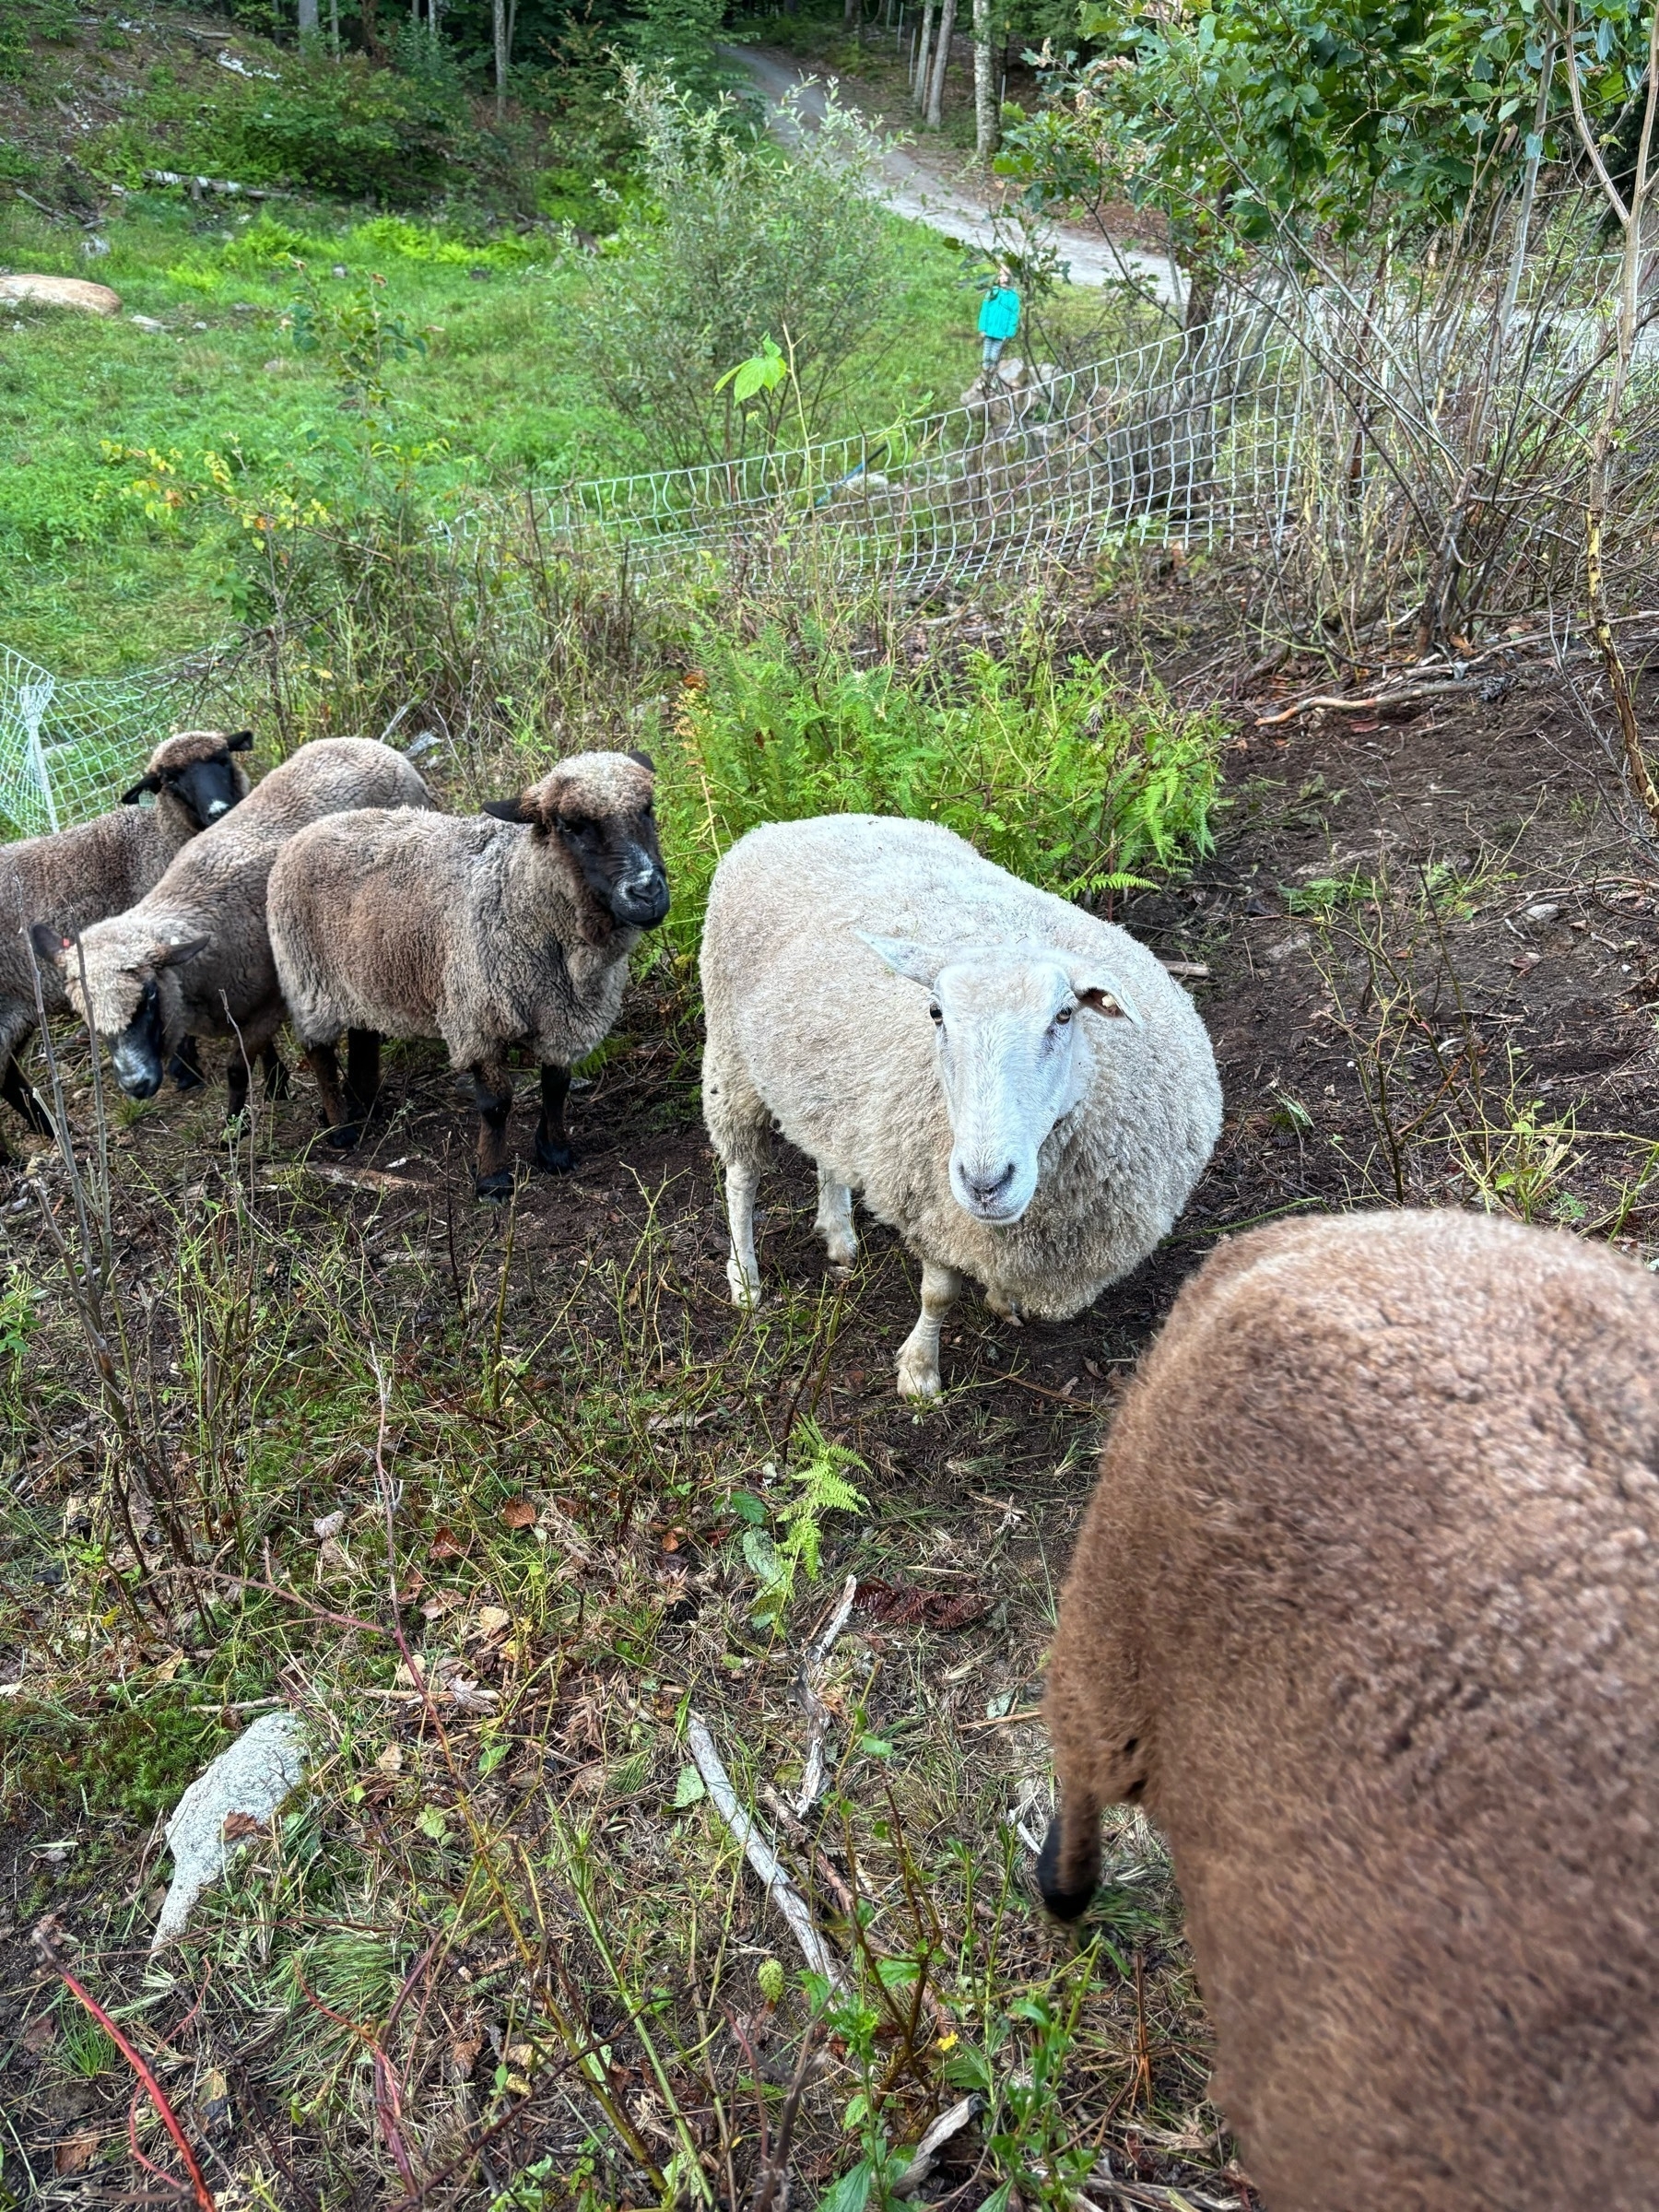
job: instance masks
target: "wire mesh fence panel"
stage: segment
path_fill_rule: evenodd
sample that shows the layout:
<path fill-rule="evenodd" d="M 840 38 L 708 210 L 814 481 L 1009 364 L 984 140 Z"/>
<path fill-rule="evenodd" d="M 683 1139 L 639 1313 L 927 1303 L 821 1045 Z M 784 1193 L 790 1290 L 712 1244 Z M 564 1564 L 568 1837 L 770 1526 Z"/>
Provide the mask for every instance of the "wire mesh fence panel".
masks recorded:
<path fill-rule="evenodd" d="M 1583 580 L 1583 488 L 1593 425 L 1606 380 L 1610 339 L 1598 258 L 1569 265 L 1565 277 L 1527 287 L 1494 340 L 1494 268 L 1475 271 L 1461 292 L 1389 286 L 1307 293 L 1284 276 L 1206 323 L 1079 369 L 1013 362 L 959 406 L 870 434 L 697 466 L 588 482 L 511 502 L 485 498 L 422 541 L 466 600 L 474 638 L 506 646 L 543 618 L 550 552 L 575 565 L 601 551 L 641 578 L 708 575 L 775 586 L 802 575 L 912 599 L 961 582 L 1091 559 L 1111 545 L 1173 543 L 1245 552 L 1263 576 L 1262 608 L 1300 635 L 1310 622 L 1394 623 L 1430 589 L 1461 612 L 1558 606 Z M 233 699 L 255 648 L 248 641 L 135 676 L 69 682 L 0 647 L 0 831 L 29 835 L 84 818 L 113 802 L 159 736 Z M 1652 603 L 1659 586 L 1659 328 L 1645 336 L 1630 378 L 1606 543 L 1610 600 L 1625 608 Z"/>
<path fill-rule="evenodd" d="M 193 723 L 221 700 L 245 650 L 239 646 L 212 650 L 169 665 L 117 677 L 64 680 L 11 648 L 0 646 L 0 837 L 40 835 L 84 820 L 107 809 L 134 781 L 155 745 L 171 730 Z"/>

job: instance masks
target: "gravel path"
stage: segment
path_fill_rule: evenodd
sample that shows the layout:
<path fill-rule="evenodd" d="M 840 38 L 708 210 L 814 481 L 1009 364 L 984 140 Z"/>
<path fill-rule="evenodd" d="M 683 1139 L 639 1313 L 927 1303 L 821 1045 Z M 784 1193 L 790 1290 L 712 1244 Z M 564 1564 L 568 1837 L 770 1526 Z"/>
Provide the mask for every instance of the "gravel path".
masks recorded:
<path fill-rule="evenodd" d="M 885 202 L 894 212 L 969 244 L 987 248 L 993 244 L 993 217 L 985 202 L 941 179 L 900 146 L 889 146 L 884 158 Z M 1181 272 L 1170 259 L 1130 245 L 1115 246 L 1097 234 L 1057 224 L 1050 230 L 1074 283 L 1100 285 L 1130 276 L 1150 279 L 1159 304 L 1179 307 L 1184 292 Z M 799 133 L 782 105 L 791 88 L 801 88 L 800 109 L 810 126 L 824 117 L 828 92 L 838 84 L 833 73 L 807 68 L 787 54 L 763 47 L 724 45 L 716 48 L 724 58 L 749 72 L 764 94 L 772 128 L 785 143 Z"/>

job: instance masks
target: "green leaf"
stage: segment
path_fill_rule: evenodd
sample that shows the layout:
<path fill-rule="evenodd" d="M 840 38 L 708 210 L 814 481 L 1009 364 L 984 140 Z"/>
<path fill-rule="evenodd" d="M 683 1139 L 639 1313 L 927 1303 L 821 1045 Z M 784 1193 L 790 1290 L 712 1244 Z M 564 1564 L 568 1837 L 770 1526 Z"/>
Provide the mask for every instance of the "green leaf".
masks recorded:
<path fill-rule="evenodd" d="M 764 1588 L 771 1588 L 784 1580 L 786 1571 L 778 1548 L 770 1535 L 760 1529 L 751 1528 L 745 1531 L 742 1540 L 742 1550 L 746 1561 Z"/>
<path fill-rule="evenodd" d="M 739 1491 L 732 1494 L 729 1501 L 732 1510 L 741 1519 L 753 1525 L 762 1525 L 770 1516 L 764 1501 L 751 1493 Z"/>
<path fill-rule="evenodd" d="M 679 1771 L 672 1803 L 675 1810 L 685 1809 L 700 1802 L 707 1794 L 701 1776 L 694 1764 L 685 1764 Z"/>
<path fill-rule="evenodd" d="M 875 2177 L 874 2164 L 867 2159 L 862 2161 L 842 2176 L 818 2202 L 817 2212 L 865 2212 Z"/>
<path fill-rule="evenodd" d="M 435 1805 L 424 1805 L 416 1822 L 418 1831 L 435 1842 L 441 1842 L 446 1840 L 448 1833 L 448 1824 L 443 1811 Z"/>

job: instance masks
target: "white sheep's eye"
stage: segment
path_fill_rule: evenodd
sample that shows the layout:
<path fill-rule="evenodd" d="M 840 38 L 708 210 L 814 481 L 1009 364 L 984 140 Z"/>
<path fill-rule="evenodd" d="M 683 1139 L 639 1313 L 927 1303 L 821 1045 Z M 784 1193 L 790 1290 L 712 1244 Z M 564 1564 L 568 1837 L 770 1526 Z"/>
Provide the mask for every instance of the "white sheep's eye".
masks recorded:
<path fill-rule="evenodd" d="M 1073 1018 L 1073 1010 L 1070 1006 L 1061 1008 L 1054 1018 L 1056 1026 L 1063 1026 L 1070 1023 Z"/>
<path fill-rule="evenodd" d="M 935 1024 L 943 1026 L 943 1016 L 941 1007 L 935 1003 L 931 1003 L 928 1009 L 930 1018 Z"/>

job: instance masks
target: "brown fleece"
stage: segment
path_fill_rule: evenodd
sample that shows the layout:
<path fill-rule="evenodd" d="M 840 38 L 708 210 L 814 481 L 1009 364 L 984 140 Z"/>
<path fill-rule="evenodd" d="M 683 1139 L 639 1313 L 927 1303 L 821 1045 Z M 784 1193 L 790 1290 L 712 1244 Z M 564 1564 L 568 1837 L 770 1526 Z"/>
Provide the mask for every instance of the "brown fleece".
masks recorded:
<path fill-rule="evenodd" d="M 1637 1266 L 1572 1239 L 1447 1210 L 1300 1221 L 1225 1245 L 1183 1293 L 1116 1421 L 1064 1594 L 1046 1703 L 1064 1806 L 1042 1871 L 1046 1892 L 1074 1902 L 1097 1877 L 1100 1805 L 1136 1797 L 1168 1835 L 1219 2051 L 1215 2088 L 1272 2212 L 1638 2212 L 1659 2194 L 1659 1288 Z"/>
<path fill-rule="evenodd" d="M 35 922 L 45 922 L 65 936 L 75 936 L 93 923 L 128 910 L 150 890 L 201 826 L 172 793 L 163 788 L 151 806 L 119 806 L 86 823 L 9 845 L 0 852 L 0 1070 L 4 1068 L 32 1033 L 37 1020 L 29 930 Z M 226 731 L 177 732 L 157 746 L 146 771 L 159 776 L 212 758 L 226 746 Z M 48 964 L 40 976 L 47 1013 L 65 1011 L 67 1002 L 60 973 Z M 233 766 L 238 789 L 245 796 L 248 781 L 239 763 Z"/>

